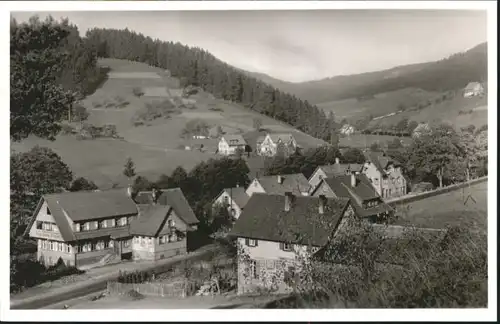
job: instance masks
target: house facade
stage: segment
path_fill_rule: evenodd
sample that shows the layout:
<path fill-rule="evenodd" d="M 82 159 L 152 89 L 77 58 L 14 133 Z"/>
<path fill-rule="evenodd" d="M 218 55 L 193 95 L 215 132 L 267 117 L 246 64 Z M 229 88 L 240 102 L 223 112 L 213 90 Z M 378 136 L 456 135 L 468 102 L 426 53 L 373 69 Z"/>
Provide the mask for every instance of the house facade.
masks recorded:
<path fill-rule="evenodd" d="M 467 84 L 467 85 L 464 89 L 463 96 L 466 98 L 477 96 L 480 96 L 484 94 L 484 89 L 480 82 L 471 82 Z"/>
<path fill-rule="evenodd" d="M 215 198 L 212 204 L 213 207 L 220 206 L 224 206 L 232 216 L 236 219 L 238 219 L 245 206 L 248 201 L 249 197 L 246 192 L 244 188 L 240 187 L 233 188 L 229 188 L 223 189 L 221 193 Z"/>
<path fill-rule="evenodd" d="M 291 192 L 296 195 L 301 195 L 305 196 L 309 195 L 310 187 L 309 183 L 302 173 L 296 174 L 289 174 L 259 177 L 254 179 L 246 189 L 246 194 L 250 197 L 253 193 L 257 193 L 278 194 L 283 195 L 287 192 Z"/>
<path fill-rule="evenodd" d="M 407 194 L 407 183 L 400 164 L 394 160 L 380 152 L 370 152 L 365 154 L 366 156 L 366 162 L 364 163 L 362 173 L 366 175 L 377 192 L 383 199 L 390 199 L 402 196 Z"/>
<path fill-rule="evenodd" d="M 391 207 L 387 205 L 376 191 L 367 177 L 363 174 L 352 174 L 323 179 L 311 194 L 314 197 L 324 196 L 330 198 L 343 198 L 350 199 L 353 208 L 357 216 L 370 222 L 375 223 L 386 220 L 389 216 L 393 215 L 394 211 Z"/>
<path fill-rule="evenodd" d="M 339 162 L 339 158 L 335 158 L 335 164 L 329 165 L 318 166 L 311 176 L 308 181 L 311 187 L 311 191 L 315 189 L 323 179 L 331 177 L 354 174 L 359 174 L 363 168 L 363 164 L 342 164 Z"/>
<path fill-rule="evenodd" d="M 324 197 L 313 197 L 295 196 L 290 193 L 283 195 L 269 195 L 258 193 L 251 197 L 244 212 L 235 224 L 230 235 L 237 238 L 238 252 L 238 294 L 250 293 L 262 288 L 268 290 L 272 293 L 283 293 L 293 289 L 293 283 L 307 259 L 327 244 L 344 219 L 354 215 L 348 199 L 328 199 Z M 332 226 L 328 228 L 324 226 L 324 221 Z"/>
<path fill-rule="evenodd" d="M 224 135 L 220 140 L 218 144 L 218 153 L 224 155 L 228 156 L 229 155 L 235 155 L 239 149 L 241 152 L 245 152 L 247 147 L 247 143 L 244 138 L 240 135 Z"/>
<path fill-rule="evenodd" d="M 297 150 L 298 146 L 296 141 L 292 134 L 277 134 L 267 134 L 263 140 L 259 138 L 258 142 L 263 141 L 256 144 L 257 150 L 257 154 L 263 156 L 276 156 L 281 149 L 285 155 L 289 155 L 293 153 Z"/>
<path fill-rule="evenodd" d="M 341 134 L 347 136 L 354 134 L 355 130 L 354 126 L 347 124 L 345 124 L 341 127 L 340 132 Z"/>
<path fill-rule="evenodd" d="M 163 222 L 168 224 L 170 219 L 174 220 L 177 237 L 186 238 L 184 231 L 193 230 L 198 222 L 194 214 L 186 213 L 185 207 L 175 201 L 161 212 L 151 209 L 141 209 L 132 198 L 132 192 L 130 188 L 98 191 L 69 192 L 45 195 L 41 198 L 29 225 L 26 234 L 37 240 L 37 259 L 42 263 L 48 266 L 55 264 L 60 257 L 68 266 L 84 267 L 91 267 L 119 261 L 123 259 L 148 260 L 153 260 L 161 257 L 160 249 L 155 246 L 166 240 L 170 243 L 179 245 L 178 241 L 163 236 L 164 228 Z M 146 236 L 142 230 L 145 225 L 157 228 L 153 235 Z M 145 245 L 149 246 L 151 254 L 147 256 L 141 253 Z M 179 196 L 180 189 L 169 189 L 174 192 L 174 196 Z M 180 246 L 180 253 L 185 253 L 186 249 Z M 164 257 L 172 254 L 164 253 Z"/>

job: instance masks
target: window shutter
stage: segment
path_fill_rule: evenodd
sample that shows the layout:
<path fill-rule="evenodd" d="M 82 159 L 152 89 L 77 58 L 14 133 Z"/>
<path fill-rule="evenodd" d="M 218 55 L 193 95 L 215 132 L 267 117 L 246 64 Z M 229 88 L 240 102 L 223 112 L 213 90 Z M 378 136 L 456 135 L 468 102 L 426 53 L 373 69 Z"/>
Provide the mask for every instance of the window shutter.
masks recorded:
<path fill-rule="evenodd" d="M 280 250 L 284 250 L 284 243 L 280 242 L 279 245 Z"/>
<path fill-rule="evenodd" d="M 249 240 L 247 237 L 245 240 L 245 245 L 248 246 L 249 246 Z"/>
<path fill-rule="evenodd" d="M 258 246 L 258 240 L 255 240 L 255 246 Z"/>

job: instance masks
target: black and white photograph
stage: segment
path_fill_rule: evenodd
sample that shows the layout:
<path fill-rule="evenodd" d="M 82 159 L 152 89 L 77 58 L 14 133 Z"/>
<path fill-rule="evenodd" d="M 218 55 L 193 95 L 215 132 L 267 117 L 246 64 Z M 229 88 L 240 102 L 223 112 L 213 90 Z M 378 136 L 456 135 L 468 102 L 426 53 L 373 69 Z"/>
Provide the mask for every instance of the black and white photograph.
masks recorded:
<path fill-rule="evenodd" d="M 262 320 L 385 320 L 394 311 L 421 309 L 421 313 L 400 313 L 399 320 L 496 320 L 496 200 L 497 76 L 496 3 L 488 1 L 408 2 L 315 2 L 308 7 L 307 1 L 285 2 L 239 2 L 112 1 L 3 3 L 5 72 L 7 68 L 7 29 L 10 37 L 10 80 L 1 84 L 6 108 L 4 132 L 9 128 L 10 164 L 3 168 L 5 188 L 9 169 L 10 196 L 3 192 L 5 211 L 10 200 L 9 243 L 6 232 L 2 318 L 34 320 L 43 318 L 36 310 L 48 310 L 47 319 L 70 321 L 91 320 Z M 10 264 L 9 293 L 7 289 L 7 256 Z M 424 318 L 424 310 L 444 312 Z"/>

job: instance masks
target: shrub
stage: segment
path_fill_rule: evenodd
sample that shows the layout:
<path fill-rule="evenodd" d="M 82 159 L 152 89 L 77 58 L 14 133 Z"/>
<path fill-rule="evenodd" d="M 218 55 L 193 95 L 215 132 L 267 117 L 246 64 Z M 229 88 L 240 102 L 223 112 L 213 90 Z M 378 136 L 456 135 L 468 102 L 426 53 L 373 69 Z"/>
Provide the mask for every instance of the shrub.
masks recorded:
<path fill-rule="evenodd" d="M 144 92 L 142 88 L 138 87 L 134 87 L 132 91 L 134 95 L 134 96 L 139 97 L 143 96 L 144 94 Z"/>

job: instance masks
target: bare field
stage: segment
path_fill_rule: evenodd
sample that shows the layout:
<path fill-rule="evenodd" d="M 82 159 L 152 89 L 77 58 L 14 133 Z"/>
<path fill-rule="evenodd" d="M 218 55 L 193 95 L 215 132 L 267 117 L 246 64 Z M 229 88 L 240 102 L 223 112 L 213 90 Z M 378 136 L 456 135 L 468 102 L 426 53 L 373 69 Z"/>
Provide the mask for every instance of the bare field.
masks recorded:
<path fill-rule="evenodd" d="M 400 218 L 397 223 L 400 225 L 414 225 L 418 227 L 435 228 L 444 228 L 448 226 L 458 226 L 487 231 L 487 181 L 447 193 L 424 199 L 407 204 L 409 209 L 407 213 L 401 211 L 400 207 L 398 213 Z"/>

